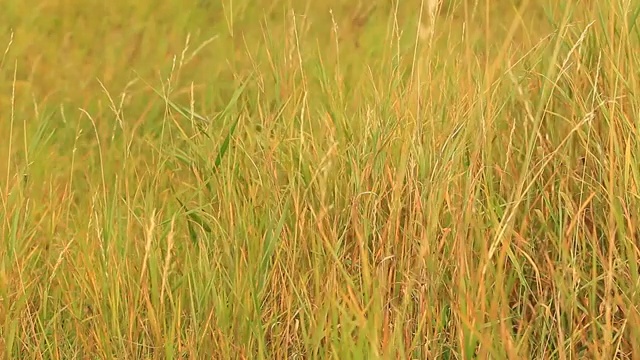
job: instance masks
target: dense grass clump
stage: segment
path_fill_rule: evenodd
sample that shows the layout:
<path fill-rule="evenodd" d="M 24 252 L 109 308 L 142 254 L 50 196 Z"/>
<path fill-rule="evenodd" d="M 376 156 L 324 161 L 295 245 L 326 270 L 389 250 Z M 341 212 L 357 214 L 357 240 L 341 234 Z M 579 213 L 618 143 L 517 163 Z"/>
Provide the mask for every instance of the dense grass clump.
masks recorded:
<path fill-rule="evenodd" d="M 10 0 L 0 13 L 0 132 L 0 349 L 5 359 L 557 359 L 639 358 L 640 350 L 640 237 L 638 233 L 640 208 L 640 5 L 628 0 L 416 1 L 173 1 L 103 2 Z"/>

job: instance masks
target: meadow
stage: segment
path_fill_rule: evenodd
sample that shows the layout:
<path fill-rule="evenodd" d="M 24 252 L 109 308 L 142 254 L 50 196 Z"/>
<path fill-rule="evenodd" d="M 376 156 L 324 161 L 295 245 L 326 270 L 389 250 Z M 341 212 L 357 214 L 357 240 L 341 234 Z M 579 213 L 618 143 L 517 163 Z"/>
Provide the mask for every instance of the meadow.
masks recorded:
<path fill-rule="evenodd" d="M 324 1 L 181 0 L 151 1 L 5 0 L 0 11 L 0 355 L 3 359 L 640 359 L 640 233 L 640 51 L 639 4 L 630 1 L 538 0 L 330 0 Z"/>

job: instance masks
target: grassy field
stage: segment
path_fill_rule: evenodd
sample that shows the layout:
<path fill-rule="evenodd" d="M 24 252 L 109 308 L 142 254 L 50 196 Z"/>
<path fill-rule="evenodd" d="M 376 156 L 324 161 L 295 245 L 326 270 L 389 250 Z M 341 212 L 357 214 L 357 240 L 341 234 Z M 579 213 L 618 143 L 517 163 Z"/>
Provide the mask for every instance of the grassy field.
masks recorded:
<path fill-rule="evenodd" d="M 640 359 L 640 72 L 640 5 L 628 0 L 446 0 L 434 10 L 430 1 L 167 0 L 156 1 L 7 0 L 0 15 L 0 358 L 16 359 Z"/>

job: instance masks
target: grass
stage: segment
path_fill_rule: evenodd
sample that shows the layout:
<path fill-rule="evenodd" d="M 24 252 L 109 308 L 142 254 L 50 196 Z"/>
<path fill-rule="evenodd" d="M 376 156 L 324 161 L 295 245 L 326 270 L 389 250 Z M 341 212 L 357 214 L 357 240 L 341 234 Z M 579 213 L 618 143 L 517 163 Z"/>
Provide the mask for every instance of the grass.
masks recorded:
<path fill-rule="evenodd" d="M 433 17 L 427 3 L 376 1 L 235 1 L 95 2 L 10 1 L 0 14 L 0 43 L 7 46 L 0 61 L 0 219 L 0 349 L 5 359 L 227 359 L 570 359 L 636 359 L 640 355 L 639 271 L 640 157 L 639 6 L 629 1 L 445 1 Z"/>

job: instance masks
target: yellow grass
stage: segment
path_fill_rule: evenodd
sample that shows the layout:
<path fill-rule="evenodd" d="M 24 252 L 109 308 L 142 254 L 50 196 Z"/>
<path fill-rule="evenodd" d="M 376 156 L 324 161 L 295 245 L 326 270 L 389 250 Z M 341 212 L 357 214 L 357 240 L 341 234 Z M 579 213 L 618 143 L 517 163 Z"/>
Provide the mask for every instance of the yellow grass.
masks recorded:
<path fill-rule="evenodd" d="M 0 219 L 0 349 L 5 359 L 578 359 L 640 358 L 638 213 L 640 174 L 639 5 L 629 1 L 378 1 L 174 1 L 104 2 L 9 0 L 0 12 Z"/>

